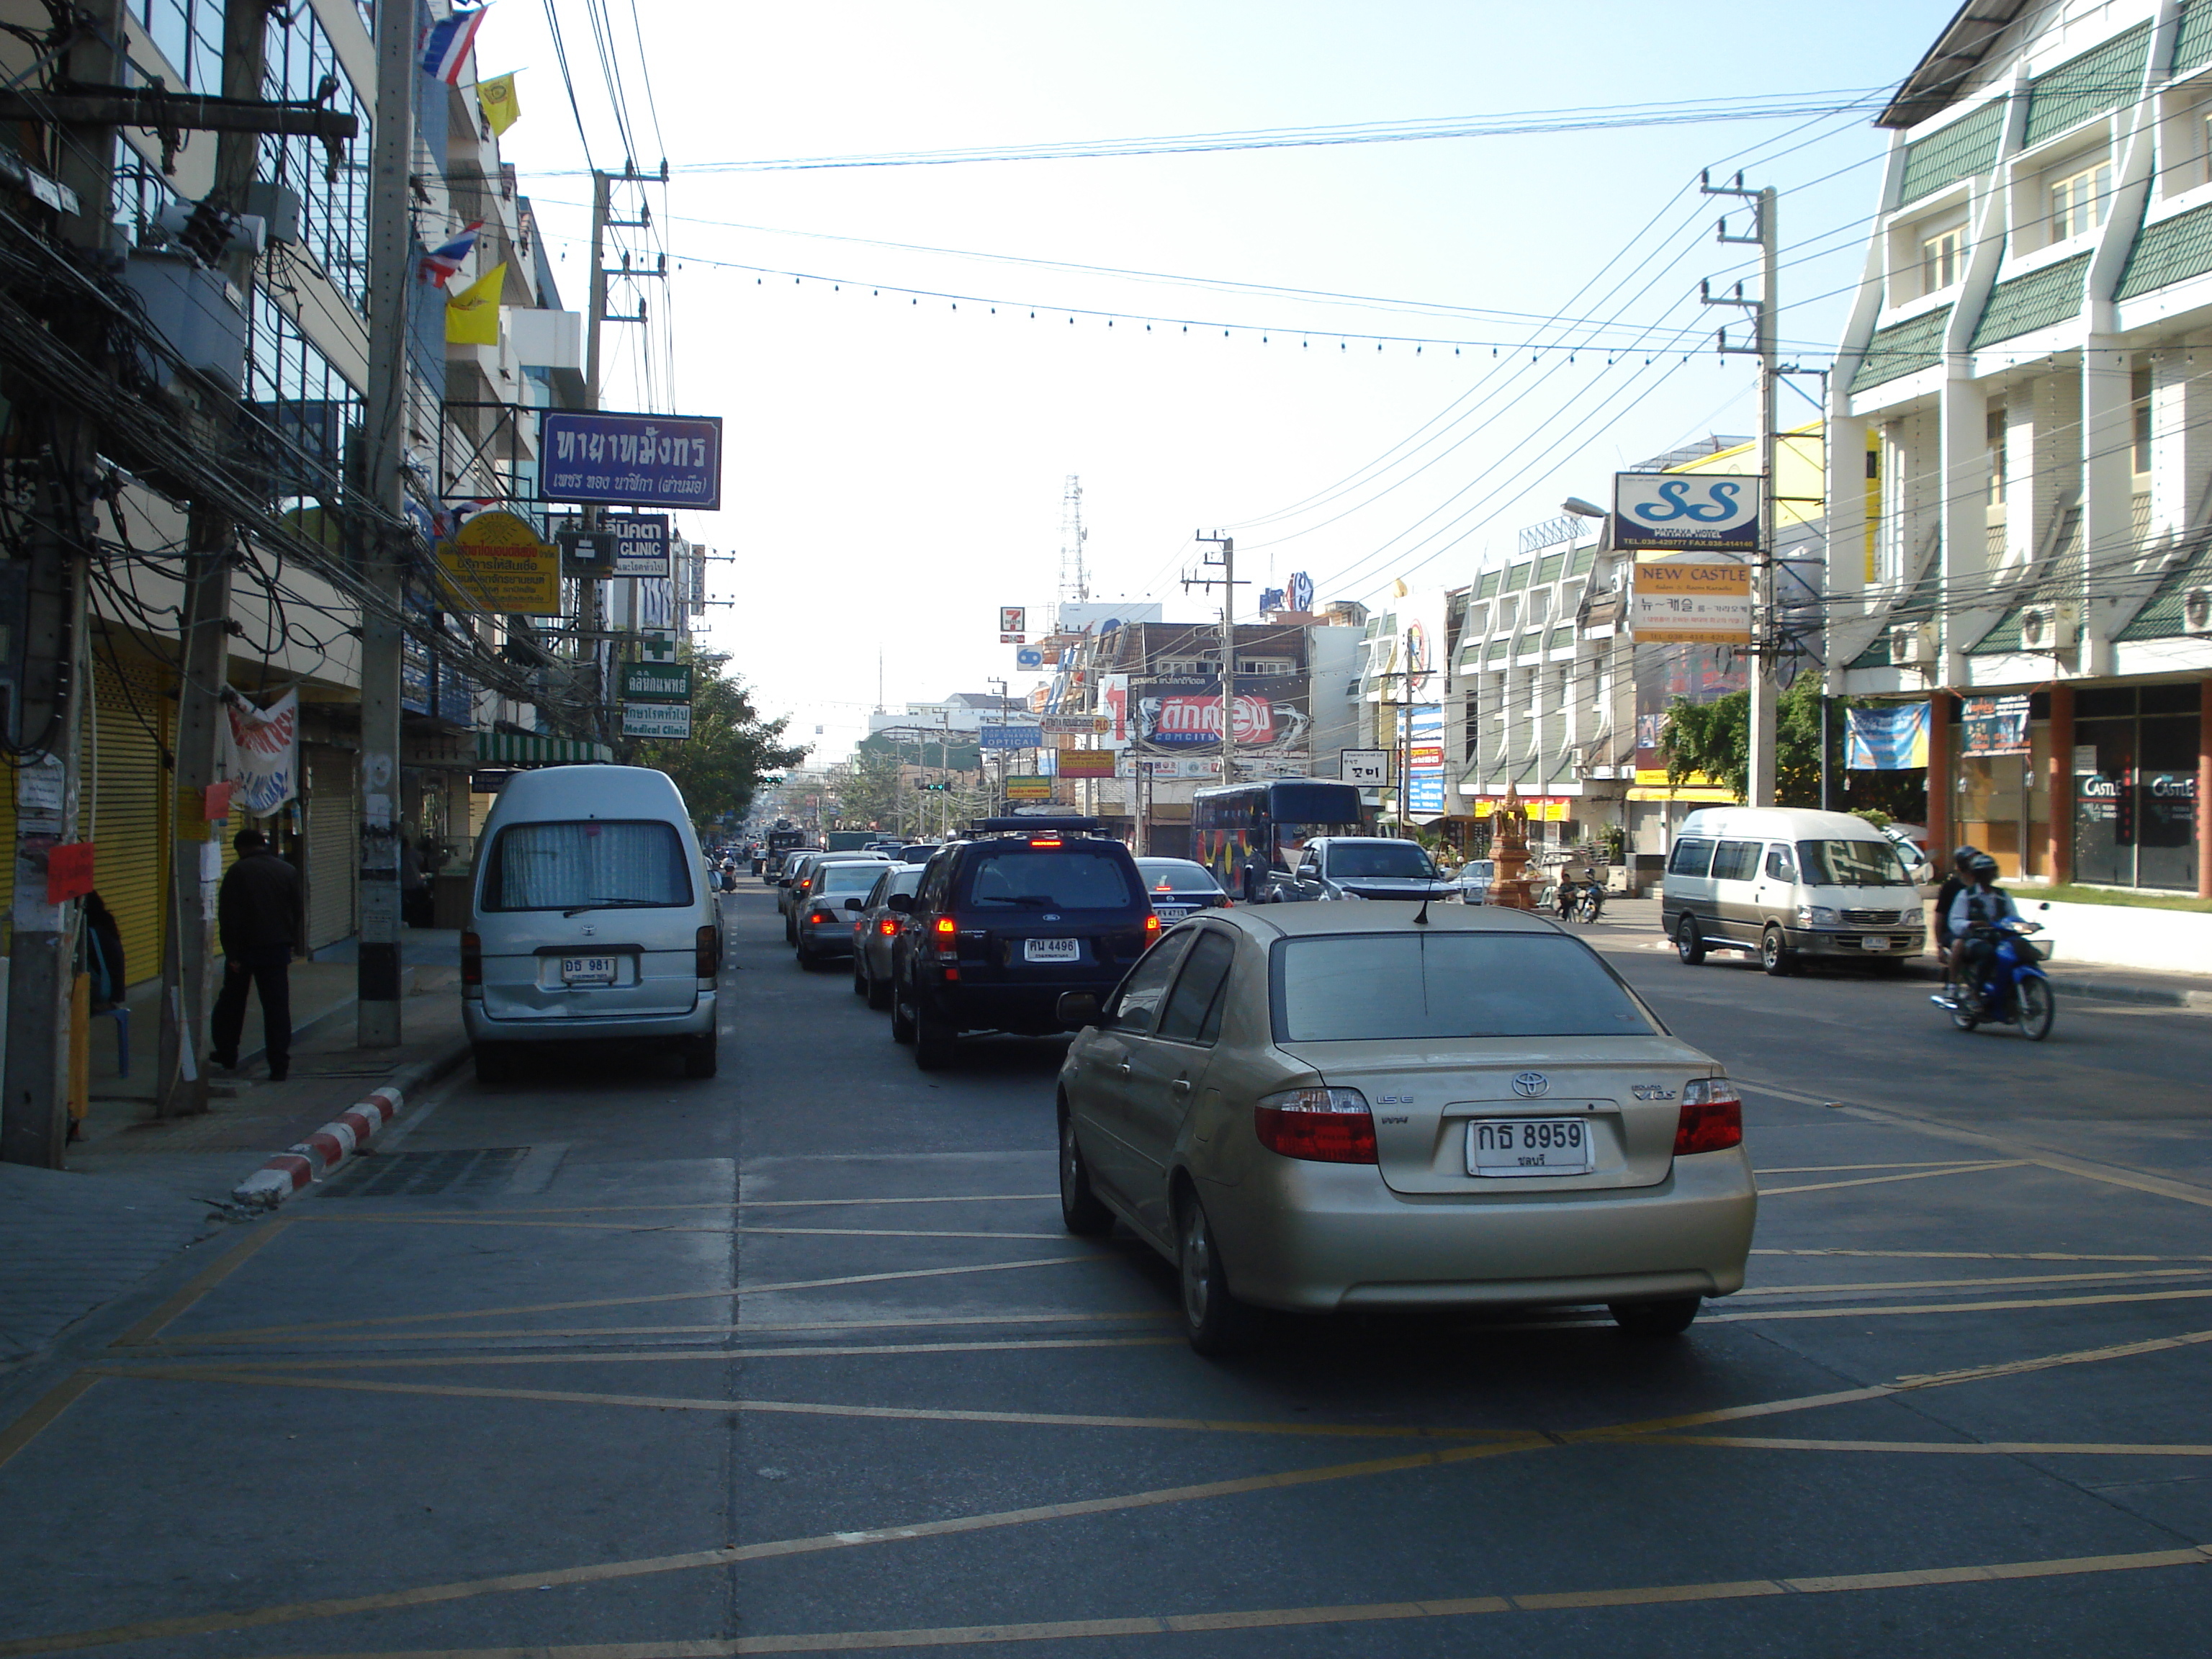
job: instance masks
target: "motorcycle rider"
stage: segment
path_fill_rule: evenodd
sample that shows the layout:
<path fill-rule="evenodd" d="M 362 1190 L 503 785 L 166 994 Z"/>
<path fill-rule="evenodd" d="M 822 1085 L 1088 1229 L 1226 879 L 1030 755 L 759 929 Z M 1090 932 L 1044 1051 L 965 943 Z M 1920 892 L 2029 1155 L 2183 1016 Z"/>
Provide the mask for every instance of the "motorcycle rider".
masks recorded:
<path fill-rule="evenodd" d="M 2010 896 L 1996 887 L 1997 861 L 1987 853 L 1975 853 L 1966 864 L 1965 873 L 1972 884 L 1962 887 L 1952 901 L 1947 917 L 1953 941 L 1949 967 L 1961 998 L 1978 998 L 1984 968 L 1995 946 L 1993 931 L 1996 925 L 2007 920 L 2018 920 L 2019 913 Z"/>
<path fill-rule="evenodd" d="M 1940 888 L 1934 908 L 1936 952 L 1946 966 L 1947 982 L 1950 975 L 1950 965 L 1955 939 L 1950 922 L 1951 908 L 1960 892 L 1973 886 L 1967 872 L 1973 860 L 1982 855 L 1980 850 L 1970 845 L 1962 845 L 1954 851 L 1951 861 L 1951 872 Z"/>

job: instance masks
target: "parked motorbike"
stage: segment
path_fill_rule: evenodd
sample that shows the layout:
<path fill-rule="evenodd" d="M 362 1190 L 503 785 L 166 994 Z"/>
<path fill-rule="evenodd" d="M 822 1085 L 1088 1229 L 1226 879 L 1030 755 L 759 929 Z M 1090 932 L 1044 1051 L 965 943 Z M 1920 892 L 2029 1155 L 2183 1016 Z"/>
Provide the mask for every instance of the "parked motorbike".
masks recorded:
<path fill-rule="evenodd" d="M 2055 1013 L 2053 989 L 2040 964 L 2048 957 L 2026 935 L 2041 931 L 2039 924 L 2011 918 L 1978 930 L 1991 936 L 1994 946 L 1978 969 L 1978 983 L 1951 987 L 1930 1000 L 1946 1009 L 1958 1030 L 1970 1032 L 1982 1024 L 2016 1025 L 2028 1040 L 2039 1042 L 2050 1034 Z"/>

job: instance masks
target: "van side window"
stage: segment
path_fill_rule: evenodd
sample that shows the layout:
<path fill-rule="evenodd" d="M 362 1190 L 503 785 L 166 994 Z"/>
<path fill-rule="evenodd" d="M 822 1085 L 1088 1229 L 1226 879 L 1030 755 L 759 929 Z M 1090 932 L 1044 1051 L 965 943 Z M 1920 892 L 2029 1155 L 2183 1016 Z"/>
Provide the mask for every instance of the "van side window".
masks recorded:
<path fill-rule="evenodd" d="M 1718 844 L 1714 855 L 1711 874 L 1715 880 L 1750 880 L 1756 875 L 1763 849 L 1761 842 L 1723 841 Z"/>
<path fill-rule="evenodd" d="M 1778 881 L 1794 884 L 1796 873 L 1794 855 L 1787 843 L 1770 844 L 1766 854 L 1765 870 L 1767 876 Z"/>
<path fill-rule="evenodd" d="M 1674 848 L 1666 871 L 1670 875 L 1703 877 L 1708 874 L 1715 844 L 1705 838 L 1689 837 L 1678 840 Z"/>

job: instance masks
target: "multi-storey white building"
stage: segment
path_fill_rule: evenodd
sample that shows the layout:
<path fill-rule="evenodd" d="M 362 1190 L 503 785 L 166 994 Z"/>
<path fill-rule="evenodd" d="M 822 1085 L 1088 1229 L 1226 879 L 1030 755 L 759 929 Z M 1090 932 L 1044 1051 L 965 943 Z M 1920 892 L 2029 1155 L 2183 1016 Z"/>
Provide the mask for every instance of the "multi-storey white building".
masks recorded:
<path fill-rule="evenodd" d="M 1868 455 L 1866 489 L 1835 492 L 1827 574 L 1831 690 L 1931 702 L 1929 818 L 1936 839 L 1986 847 L 2012 875 L 2212 894 L 2212 847 L 2202 832 L 2199 804 L 2212 789 L 2212 0 L 1972 0 L 1949 24 L 1880 118 L 1893 134 L 1858 301 L 1843 342 L 1832 391 L 1832 453 Z M 2026 742 L 1984 698 L 2028 697 Z"/>

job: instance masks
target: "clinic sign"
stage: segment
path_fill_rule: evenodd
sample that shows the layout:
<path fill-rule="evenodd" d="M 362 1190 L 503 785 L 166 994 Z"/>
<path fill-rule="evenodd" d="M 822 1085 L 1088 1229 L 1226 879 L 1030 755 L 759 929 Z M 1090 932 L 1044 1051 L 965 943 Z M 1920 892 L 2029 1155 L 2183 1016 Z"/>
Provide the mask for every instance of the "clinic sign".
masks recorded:
<path fill-rule="evenodd" d="M 720 417 L 687 417 L 633 413 L 547 410 L 542 416 L 540 465 L 544 499 L 550 501 L 659 508 L 720 509 L 722 424 Z"/>
<path fill-rule="evenodd" d="M 611 574 L 617 577 L 664 578 L 671 575 L 670 520 L 666 514 L 631 514 L 605 518 L 601 532 L 615 538 Z"/>
<path fill-rule="evenodd" d="M 1615 474 L 1613 545 L 1618 549 L 1638 551 L 1755 553 L 1758 550 L 1763 479 L 1755 476 L 1625 472 Z"/>

